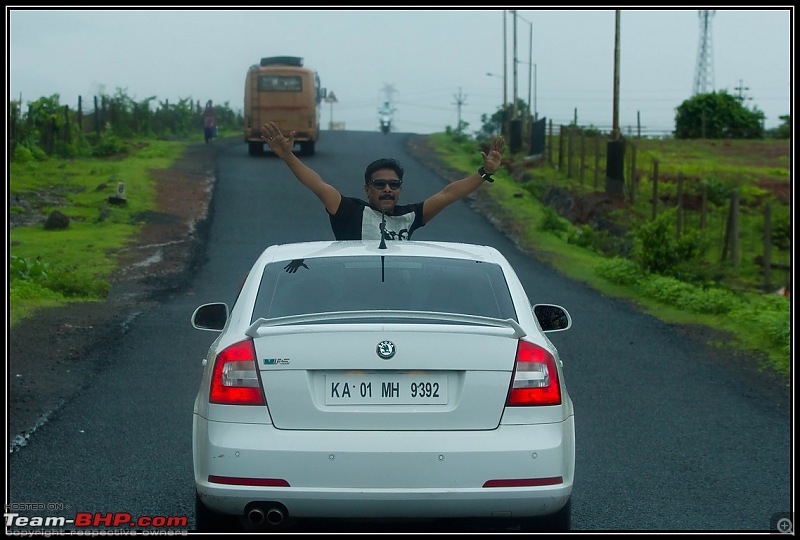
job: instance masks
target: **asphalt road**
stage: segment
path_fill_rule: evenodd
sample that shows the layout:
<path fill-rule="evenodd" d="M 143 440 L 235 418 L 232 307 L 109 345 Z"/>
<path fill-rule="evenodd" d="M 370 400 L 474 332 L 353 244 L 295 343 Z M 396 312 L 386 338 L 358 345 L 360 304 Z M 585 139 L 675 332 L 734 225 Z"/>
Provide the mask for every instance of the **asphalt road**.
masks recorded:
<path fill-rule="evenodd" d="M 577 463 L 573 499 L 573 529 L 585 531 L 770 531 L 777 517 L 792 510 L 793 433 L 789 408 L 752 389 L 737 371 L 728 369 L 717 351 L 697 343 L 673 327 L 567 279 L 525 254 L 466 202 L 458 202 L 414 234 L 416 239 L 461 241 L 494 245 L 512 262 L 533 302 L 560 304 L 569 310 L 574 322 L 572 330 L 551 336 L 564 361 L 566 381 L 576 408 Z M 92 384 L 38 430 L 25 447 L 9 456 L 7 510 L 27 517 L 104 515 L 188 517 L 187 530 L 193 527 L 194 494 L 191 443 L 192 406 L 201 375 L 201 360 L 216 334 L 194 330 L 188 321 L 195 306 L 212 301 L 234 302 L 239 283 L 260 252 L 270 244 L 333 238 L 324 209 L 275 156 L 249 157 L 245 143 L 231 147 L 219 156 L 205 262 L 198 270 L 187 291 L 174 294 L 130 322 L 130 330 L 108 349 L 98 350 L 108 365 Z M 441 189 L 447 182 L 406 154 L 404 147 L 408 134 L 324 131 L 314 157 L 302 158 L 345 194 L 360 195 L 365 165 L 377 157 L 397 157 L 406 169 L 402 203 L 416 202 Z M 451 530 L 452 524 L 429 527 L 434 532 Z M 136 530 L 125 525 L 115 530 Z"/>

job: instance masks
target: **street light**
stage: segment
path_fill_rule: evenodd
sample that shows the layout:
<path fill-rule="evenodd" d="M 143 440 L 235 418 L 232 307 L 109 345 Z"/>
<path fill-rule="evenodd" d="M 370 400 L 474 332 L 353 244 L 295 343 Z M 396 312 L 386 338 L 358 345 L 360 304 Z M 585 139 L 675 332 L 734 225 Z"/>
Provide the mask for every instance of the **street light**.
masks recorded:
<path fill-rule="evenodd" d="M 528 109 L 528 115 L 530 118 L 531 112 L 531 88 L 532 72 L 536 70 L 536 65 L 532 61 L 532 51 L 533 29 L 533 25 L 531 21 L 529 21 L 520 15 L 515 10 L 515 16 L 529 24 L 529 58 L 527 63 L 529 72 L 528 97 L 527 105 Z M 515 62 L 525 64 L 526 62 L 518 61 L 515 56 Z M 534 121 L 536 117 L 534 112 Z"/>

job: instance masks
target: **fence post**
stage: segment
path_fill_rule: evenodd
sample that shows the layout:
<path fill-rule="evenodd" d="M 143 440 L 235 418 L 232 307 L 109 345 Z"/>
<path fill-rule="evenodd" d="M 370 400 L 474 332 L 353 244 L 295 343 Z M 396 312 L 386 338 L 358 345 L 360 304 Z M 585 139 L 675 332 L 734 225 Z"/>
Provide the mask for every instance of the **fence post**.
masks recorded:
<path fill-rule="evenodd" d="M 624 137 L 616 139 L 611 139 L 607 141 L 606 166 L 605 193 L 612 197 L 624 199 L 624 191 L 625 181 L 624 177 L 625 141 Z"/>
<path fill-rule="evenodd" d="M 553 123 L 552 118 L 549 122 L 549 135 L 548 139 L 549 143 L 547 148 L 548 158 L 548 162 L 551 167 L 553 164 Z"/>
<path fill-rule="evenodd" d="M 572 178 L 573 149 L 573 136 L 575 130 L 573 126 L 570 126 L 568 130 L 567 158 L 567 178 Z"/>
<path fill-rule="evenodd" d="M 98 135 L 100 132 L 100 109 L 98 105 L 98 97 L 94 95 L 94 117 L 95 131 Z"/>
<path fill-rule="evenodd" d="M 594 179 L 594 190 L 597 191 L 599 186 L 599 180 L 600 158 L 600 135 L 601 134 L 597 133 L 594 138 L 595 144 L 595 156 Z"/>
<path fill-rule="evenodd" d="M 739 199 L 739 195 L 738 190 L 734 189 L 731 194 L 731 200 L 723 247 L 723 251 L 721 261 L 724 261 L 727 257 L 727 251 L 730 246 L 731 256 L 734 268 L 739 268 L 739 241 L 738 237 L 739 219 L 738 215 Z"/>
<path fill-rule="evenodd" d="M 46 146 L 46 152 L 48 156 L 52 156 L 54 149 L 55 125 L 55 117 L 51 117 L 50 121 L 47 125 Z"/>
<path fill-rule="evenodd" d="M 559 125 L 559 144 L 558 167 L 559 171 L 563 173 L 564 169 L 563 167 L 564 163 L 564 152 L 565 138 L 564 134 L 565 130 L 563 125 Z"/>
<path fill-rule="evenodd" d="M 676 239 L 680 240 L 682 232 L 683 206 L 683 198 L 684 176 L 682 172 L 678 172 L 677 198 L 676 221 Z"/>
<path fill-rule="evenodd" d="M 579 164 L 580 168 L 579 172 L 580 184 L 582 186 L 584 185 L 585 173 L 586 150 L 585 139 L 585 133 L 583 129 L 580 129 L 580 160 Z"/>
<path fill-rule="evenodd" d="M 771 203 L 767 202 L 764 211 L 764 252 L 762 264 L 764 279 L 764 290 L 768 292 L 771 288 L 771 207 Z"/>
<path fill-rule="evenodd" d="M 69 108 L 66 104 L 63 111 L 64 113 L 64 128 L 63 139 L 64 143 L 69 143 L 70 137 L 70 133 L 71 129 L 69 114 Z"/>
<path fill-rule="evenodd" d="M 636 172 L 636 167 L 637 147 L 635 143 L 631 145 L 631 160 L 630 183 L 630 202 L 632 206 L 635 202 L 636 198 L 636 193 L 638 185 L 638 180 Z"/>
<path fill-rule="evenodd" d="M 700 227 L 701 230 L 705 230 L 707 223 L 707 184 L 703 183 L 701 190 L 701 204 Z"/>
<path fill-rule="evenodd" d="M 652 213 L 651 217 L 654 222 L 657 216 L 658 194 L 658 175 L 659 177 L 658 168 L 659 163 L 657 158 L 653 160 L 652 197 Z"/>

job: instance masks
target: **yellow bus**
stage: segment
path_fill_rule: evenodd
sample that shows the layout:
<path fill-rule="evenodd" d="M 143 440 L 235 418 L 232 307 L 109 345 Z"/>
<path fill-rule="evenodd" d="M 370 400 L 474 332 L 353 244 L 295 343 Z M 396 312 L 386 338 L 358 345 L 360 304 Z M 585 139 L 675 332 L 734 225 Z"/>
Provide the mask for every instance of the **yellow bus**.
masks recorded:
<path fill-rule="evenodd" d="M 320 104 L 325 95 L 325 89 L 321 88 L 319 76 L 315 70 L 303 66 L 303 58 L 291 56 L 262 57 L 259 65 L 253 65 L 248 69 L 244 95 L 244 137 L 251 155 L 261 155 L 264 151 L 264 143 L 261 138 L 261 129 L 266 122 L 273 121 L 278 125 L 283 133 L 296 132 L 295 142 L 299 144 L 301 153 L 305 155 L 313 155 L 320 132 Z"/>

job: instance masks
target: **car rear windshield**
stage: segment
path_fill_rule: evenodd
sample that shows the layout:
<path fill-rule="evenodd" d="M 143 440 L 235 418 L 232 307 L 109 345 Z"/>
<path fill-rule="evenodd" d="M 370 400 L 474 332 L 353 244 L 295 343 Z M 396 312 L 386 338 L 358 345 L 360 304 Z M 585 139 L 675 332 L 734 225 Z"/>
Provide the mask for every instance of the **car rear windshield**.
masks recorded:
<path fill-rule="evenodd" d="M 388 256 L 335 257 L 275 262 L 266 266 L 259 289 L 252 320 L 305 314 L 341 311 L 384 310 L 429 311 L 474 315 L 517 320 L 510 292 L 501 267 L 493 263 L 446 258 Z"/>

